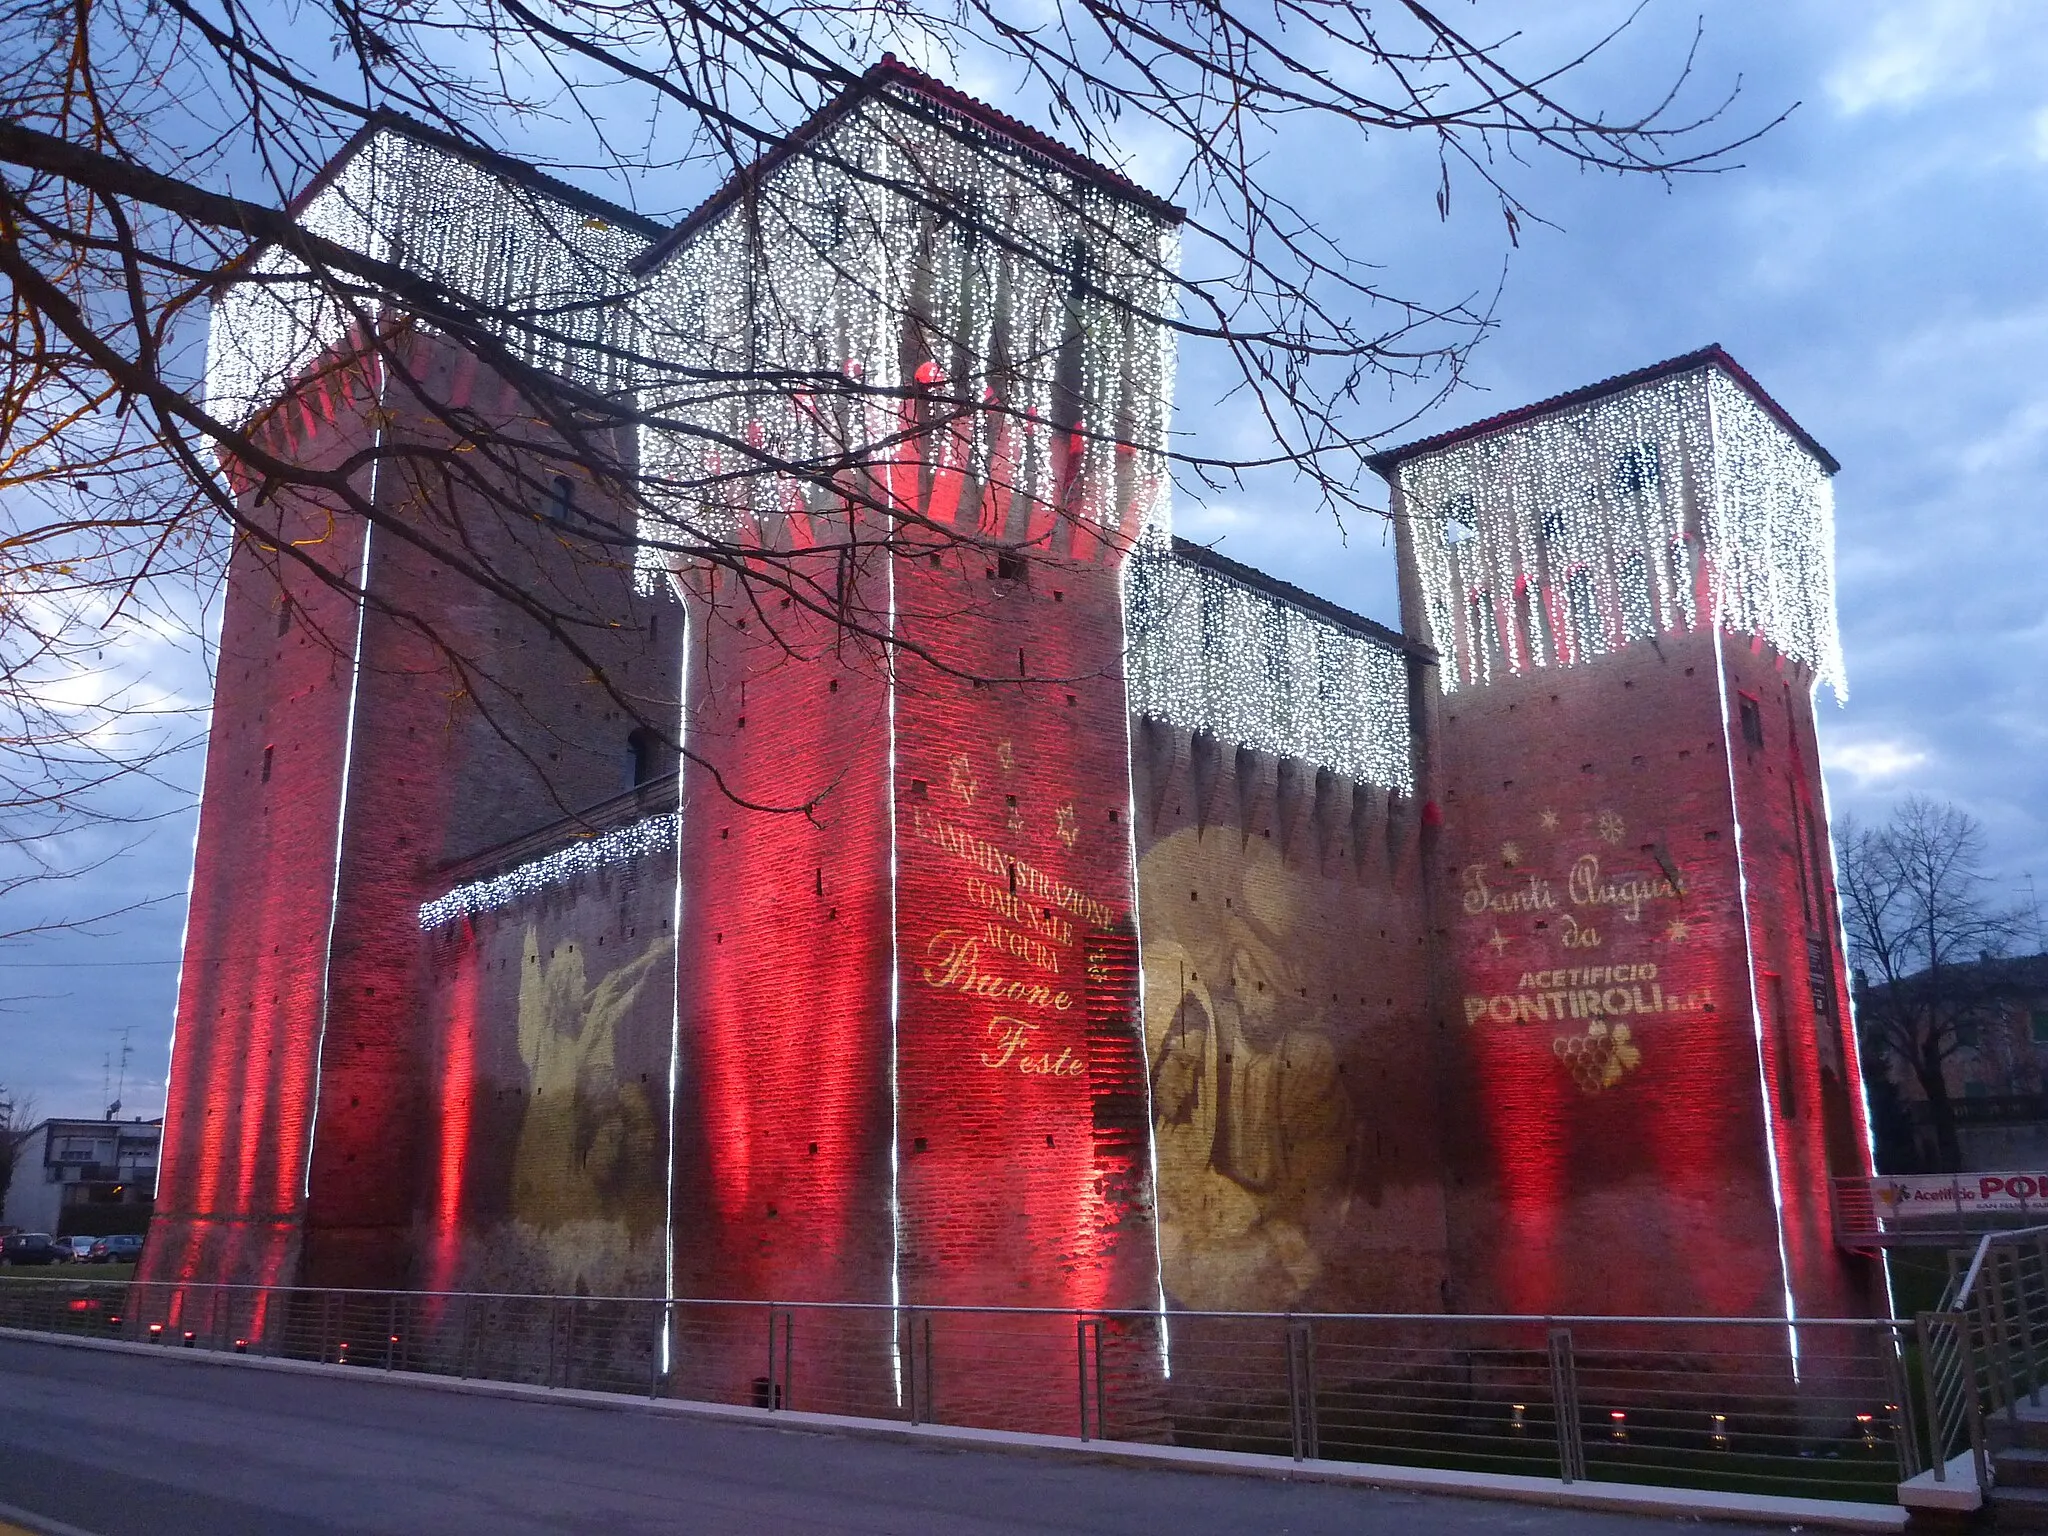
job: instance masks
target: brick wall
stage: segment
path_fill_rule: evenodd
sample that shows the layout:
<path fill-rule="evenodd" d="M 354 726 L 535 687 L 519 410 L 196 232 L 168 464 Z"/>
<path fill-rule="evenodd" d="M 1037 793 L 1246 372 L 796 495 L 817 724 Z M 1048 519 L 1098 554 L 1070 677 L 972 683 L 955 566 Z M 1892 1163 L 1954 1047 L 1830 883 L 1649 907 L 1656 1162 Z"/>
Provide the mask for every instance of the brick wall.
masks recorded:
<path fill-rule="evenodd" d="M 574 876 L 509 906 L 447 924 L 422 940 L 430 1039 L 423 1075 L 428 1162 L 415 1224 L 413 1286 L 423 1289 L 595 1295 L 661 1295 L 665 1283 L 670 1051 L 674 998 L 674 855 L 652 854 Z"/>
<path fill-rule="evenodd" d="M 1176 1305 L 1200 1309 L 1434 1311 L 1444 1306 L 1445 1260 L 1435 1048 L 1428 1022 L 1429 965 L 1417 807 L 1395 793 L 1147 720 L 1133 725 L 1147 1008 L 1166 1291 Z"/>
<path fill-rule="evenodd" d="M 1777 1314 L 1785 1303 L 1770 1138 L 1776 1137 L 1794 1287 L 1809 1309 L 1841 1310 L 1855 1293 L 1829 1233 L 1820 1127 L 1844 1107 L 1822 1108 L 1811 1009 L 1767 1030 L 1760 1074 L 1747 946 L 1756 934 L 1759 992 L 1774 968 L 1804 980 L 1805 933 L 1794 866 L 1750 797 L 1784 799 L 1790 752 L 1774 768 L 1745 760 L 1735 692 L 1723 721 L 1716 663 L 1713 633 L 1647 639 L 1587 664 L 1505 678 L 1444 697 L 1435 783 L 1444 815 L 1437 909 L 1445 956 L 1448 1120 L 1461 1130 L 1447 1162 L 1455 1299 L 1460 1310 Z M 1733 741 L 1744 808 L 1740 873 L 1728 754 Z M 1809 1106 L 1788 1132 L 1783 1087 Z M 1776 728 L 1784 733 L 1782 689 L 1772 689 Z M 1789 1079 L 1779 1074 L 1779 1041 L 1790 1043 Z M 1796 973 L 1779 950 L 1801 950 Z"/>
<path fill-rule="evenodd" d="M 182 966 L 156 1215 L 144 1262 L 146 1277 L 263 1283 L 289 1279 L 296 1271 L 306 1148 L 310 1124 L 356 629 L 356 607 L 320 573 L 347 580 L 359 567 L 364 529 L 359 521 L 302 500 L 258 506 L 245 491 L 242 509 L 276 537 L 238 539 L 230 560 Z M 290 403 L 260 431 L 264 446 L 324 468 L 364 445 L 368 430 L 359 413 L 370 388 L 358 374 L 337 371 L 304 407 Z"/>

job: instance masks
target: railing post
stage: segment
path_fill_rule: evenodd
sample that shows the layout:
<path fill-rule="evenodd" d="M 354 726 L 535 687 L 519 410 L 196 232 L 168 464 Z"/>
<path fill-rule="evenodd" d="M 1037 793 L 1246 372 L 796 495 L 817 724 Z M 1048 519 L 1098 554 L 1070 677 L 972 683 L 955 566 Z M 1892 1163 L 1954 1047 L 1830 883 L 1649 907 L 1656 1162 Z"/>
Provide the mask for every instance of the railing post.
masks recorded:
<path fill-rule="evenodd" d="M 1551 1385 L 1558 1449 L 1561 1481 L 1568 1484 L 1585 1478 L 1583 1430 L 1580 1414 L 1575 1363 L 1571 1333 L 1568 1328 L 1554 1327 L 1549 1330 L 1548 1345 Z"/>
<path fill-rule="evenodd" d="M 563 1362 L 561 1376 L 564 1389 L 574 1388 L 575 1347 L 577 1332 L 578 1298 L 569 1298 L 567 1304 L 567 1318 L 562 1350 Z"/>
<path fill-rule="evenodd" d="M 555 1373 L 559 1297 L 549 1296 L 546 1320 L 546 1371 L 544 1385 L 549 1391 L 555 1387 Z"/>
<path fill-rule="evenodd" d="M 930 1314 L 926 1313 L 919 1318 L 919 1326 L 922 1336 L 923 1395 L 921 1401 L 926 1422 L 936 1423 L 937 1419 L 933 1373 L 932 1322 Z"/>
<path fill-rule="evenodd" d="M 1936 1483 L 1945 1482 L 1945 1466 L 1948 1458 L 1947 1438 L 1939 1410 L 1938 1363 L 1933 1345 L 1935 1334 L 1932 1315 L 1923 1311 L 1915 1316 L 1915 1329 L 1920 1353 L 1922 1383 L 1931 1454 L 1931 1469 Z M 1973 1397 L 1976 1390 L 1974 1380 L 1961 1383 L 1959 1390 Z"/>
<path fill-rule="evenodd" d="M 781 1360 L 777 1366 L 778 1311 L 771 1302 L 768 1312 L 767 1399 L 765 1406 L 771 1413 L 788 1407 L 792 1321 L 793 1313 L 786 1309 L 780 1311 Z"/>
<path fill-rule="evenodd" d="M 1297 1461 L 1320 1458 L 1316 1384 L 1315 1380 L 1313 1326 L 1308 1321 L 1293 1321 L 1288 1324 L 1287 1339 L 1290 1421 L 1293 1457 Z"/>
<path fill-rule="evenodd" d="M 901 1311 L 898 1319 L 902 1343 L 900 1359 L 910 1423 L 914 1425 L 921 1423 L 917 1363 L 917 1314 L 914 1308 Z"/>
<path fill-rule="evenodd" d="M 2018 1422 L 2005 1298 L 1999 1272 L 2000 1247 L 1993 1245 L 1986 1250 L 1973 1310 L 1980 1319 L 1988 1318 L 1988 1325 L 1982 1328 L 1990 1358 L 1992 1389 L 1999 1394 L 1993 1404 L 2007 1409 L 2012 1425 Z"/>
<path fill-rule="evenodd" d="M 662 1359 L 668 1327 L 668 1303 L 664 1301 L 656 1305 L 654 1312 L 654 1327 L 650 1336 L 650 1387 L 649 1396 L 651 1401 L 658 1398 L 662 1369 Z"/>
<path fill-rule="evenodd" d="M 1903 1342 L 1893 1326 L 1886 1325 L 1882 1335 L 1883 1363 L 1888 1404 L 1892 1421 L 1892 1436 L 1899 1466 L 1899 1482 L 1908 1481 L 1920 1472 L 1917 1441 L 1912 1424 L 1912 1409 L 1903 1366 Z"/>
<path fill-rule="evenodd" d="M 2041 1374 L 2034 1350 L 2035 1320 L 2040 1316 L 2043 1306 L 2048 1304 L 2048 1237 L 2036 1236 L 2034 1243 L 2034 1283 L 2032 1304 L 2023 1293 L 2020 1309 L 2023 1327 L 2027 1341 L 2030 1377 L 2029 1403 L 2038 1408 L 2041 1402 Z"/>
<path fill-rule="evenodd" d="M 1103 1391 L 1101 1379 L 1101 1365 L 1100 1320 L 1077 1318 L 1077 1388 L 1079 1396 L 1079 1416 L 1080 1440 L 1103 1437 Z M 1093 1336 L 1093 1357 L 1095 1408 L 1093 1436 L 1090 1431 L 1089 1390 L 1091 1331 Z"/>

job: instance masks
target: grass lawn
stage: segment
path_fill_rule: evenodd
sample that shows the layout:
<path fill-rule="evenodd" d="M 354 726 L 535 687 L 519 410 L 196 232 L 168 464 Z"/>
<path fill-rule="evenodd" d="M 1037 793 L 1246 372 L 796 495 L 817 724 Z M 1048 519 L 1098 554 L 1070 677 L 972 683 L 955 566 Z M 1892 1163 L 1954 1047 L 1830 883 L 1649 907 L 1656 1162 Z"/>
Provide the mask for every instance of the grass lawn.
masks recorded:
<path fill-rule="evenodd" d="M 109 1263 L 105 1264 L 60 1264 L 45 1266 L 0 1266 L 0 1281 L 102 1283 L 125 1282 L 133 1278 L 135 1267 L 134 1263 Z"/>

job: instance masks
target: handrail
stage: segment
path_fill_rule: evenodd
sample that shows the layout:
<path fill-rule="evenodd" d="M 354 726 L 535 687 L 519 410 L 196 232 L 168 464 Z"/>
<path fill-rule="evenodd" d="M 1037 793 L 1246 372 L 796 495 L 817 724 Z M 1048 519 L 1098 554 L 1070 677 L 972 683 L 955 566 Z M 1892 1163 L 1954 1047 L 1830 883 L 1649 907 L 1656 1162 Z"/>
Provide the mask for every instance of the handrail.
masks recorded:
<path fill-rule="evenodd" d="M 1974 1286 L 1988 1254 L 1994 1245 L 2004 1244 L 2028 1237 L 2048 1237 L 2048 1223 L 2031 1227 L 1988 1233 L 1980 1239 L 1973 1258 L 1957 1290 L 1954 1310 L 1964 1310 L 1970 1305 Z"/>

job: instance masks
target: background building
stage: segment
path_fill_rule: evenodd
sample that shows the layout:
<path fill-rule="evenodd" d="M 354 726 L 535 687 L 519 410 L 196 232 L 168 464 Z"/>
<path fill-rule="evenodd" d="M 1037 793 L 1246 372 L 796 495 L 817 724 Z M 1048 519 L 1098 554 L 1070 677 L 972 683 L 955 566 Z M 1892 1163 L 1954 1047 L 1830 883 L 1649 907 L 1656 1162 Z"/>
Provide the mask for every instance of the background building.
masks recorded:
<path fill-rule="evenodd" d="M 67 1120 L 51 1119 L 31 1128 L 15 1151 L 12 1171 L 0 1209 L 0 1222 L 23 1230 L 47 1232 L 57 1236 L 91 1236 L 145 1232 L 152 1214 L 163 1121 Z"/>

